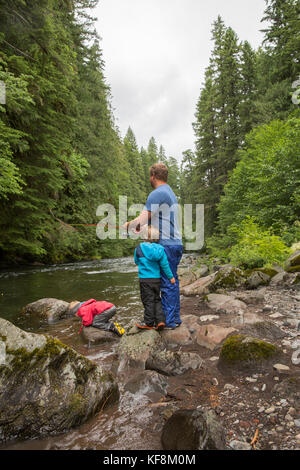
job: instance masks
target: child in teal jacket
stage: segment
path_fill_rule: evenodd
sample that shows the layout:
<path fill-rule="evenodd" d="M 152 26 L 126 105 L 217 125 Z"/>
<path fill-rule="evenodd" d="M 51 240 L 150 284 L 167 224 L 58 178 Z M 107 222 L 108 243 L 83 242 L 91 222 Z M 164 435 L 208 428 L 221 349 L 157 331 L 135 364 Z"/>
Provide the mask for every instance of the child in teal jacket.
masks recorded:
<path fill-rule="evenodd" d="M 139 269 L 139 279 L 141 299 L 144 307 L 144 320 L 136 324 L 137 327 L 145 329 L 155 329 L 160 330 L 164 328 L 165 324 L 165 319 L 161 304 L 160 291 L 160 279 L 162 270 L 171 283 L 175 284 L 175 279 L 169 265 L 167 257 L 163 246 L 157 243 L 159 239 L 159 231 L 153 227 L 145 225 L 141 231 L 141 235 L 144 240 L 141 244 L 136 247 L 134 254 L 134 260 Z"/>

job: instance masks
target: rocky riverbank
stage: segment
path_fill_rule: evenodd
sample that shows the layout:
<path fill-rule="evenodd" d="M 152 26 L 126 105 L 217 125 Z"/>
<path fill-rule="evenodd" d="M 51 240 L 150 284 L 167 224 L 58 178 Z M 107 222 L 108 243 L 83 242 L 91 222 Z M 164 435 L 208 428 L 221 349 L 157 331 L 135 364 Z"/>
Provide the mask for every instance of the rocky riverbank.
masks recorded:
<path fill-rule="evenodd" d="M 245 272 L 229 265 L 205 264 L 205 258 L 187 257 L 180 267 L 182 325 L 174 330 L 154 331 L 140 331 L 134 326 L 135 318 L 126 327 L 126 333 L 120 340 L 116 335 L 89 327 L 82 330 L 81 338 L 90 348 L 111 352 L 106 361 L 102 359 L 98 365 L 112 372 L 120 393 L 120 407 L 125 400 L 134 402 L 136 396 L 149 413 L 147 420 L 147 439 L 136 444 L 136 448 L 155 449 L 204 449 L 208 448 L 227 449 L 300 449 L 300 306 L 299 273 L 293 264 L 290 271 L 275 266 L 270 270 L 257 270 Z M 43 299 L 24 308 L 23 315 L 40 315 L 50 324 L 68 319 L 68 304 L 56 299 Z M 118 432 L 109 427 L 114 439 Z M 299 263 L 298 259 L 294 256 L 292 263 Z"/>

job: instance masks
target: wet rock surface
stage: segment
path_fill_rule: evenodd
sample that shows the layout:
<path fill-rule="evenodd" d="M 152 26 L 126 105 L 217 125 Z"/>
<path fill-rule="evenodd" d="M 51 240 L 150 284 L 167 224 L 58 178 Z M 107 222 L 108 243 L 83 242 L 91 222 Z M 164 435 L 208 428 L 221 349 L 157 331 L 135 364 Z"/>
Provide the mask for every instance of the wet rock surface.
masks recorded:
<path fill-rule="evenodd" d="M 57 299 L 53 298 L 44 298 L 34 302 L 27 305 L 22 309 L 21 313 L 25 315 L 34 315 L 46 320 L 50 324 L 68 316 L 70 316 L 69 303 L 62 300 Z"/>
<path fill-rule="evenodd" d="M 12 439 L 34 438 L 53 433 L 59 433 L 84 422 L 107 404 L 114 401 L 118 398 L 118 386 L 112 375 L 105 371 L 99 366 L 82 355 L 50 336 L 25 332 L 4 319 L 0 319 L 0 441 L 6 441 Z"/>
<path fill-rule="evenodd" d="M 81 333 L 81 336 L 85 342 L 87 342 L 89 346 L 92 346 L 101 344 L 106 343 L 113 343 L 118 341 L 121 339 L 115 333 L 99 329 L 100 328 L 95 328 L 91 326 L 87 327 L 83 326 Z"/>
<path fill-rule="evenodd" d="M 225 445 L 224 430 L 217 416 L 214 411 L 204 411 L 187 409 L 182 409 L 173 413 L 164 426 L 162 433 L 162 445 L 164 450 L 225 450 Z"/>

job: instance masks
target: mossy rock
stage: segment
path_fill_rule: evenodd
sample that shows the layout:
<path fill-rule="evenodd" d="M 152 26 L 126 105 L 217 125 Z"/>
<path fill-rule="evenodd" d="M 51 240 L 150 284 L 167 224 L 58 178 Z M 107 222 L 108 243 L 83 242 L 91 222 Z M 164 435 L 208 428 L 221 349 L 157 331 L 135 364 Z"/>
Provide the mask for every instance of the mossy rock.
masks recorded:
<path fill-rule="evenodd" d="M 245 284 L 245 286 L 250 289 L 254 289 L 261 285 L 267 285 L 269 282 L 271 278 L 268 274 L 265 273 L 260 270 L 252 270 L 251 271 L 248 275 Z"/>
<path fill-rule="evenodd" d="M 265 274 L 271 278 L 278 274 L 279 272 L 280 271 L 272 267 L 263 267 L 261 268 L 249 269 L 245 271 L 246 276 L 249 277 L 253 272 L 257 271 L 262 273 Z"/>
<path fill-rule="evenodd" d="M 244 272 L 240 269 L 232 266 L 223 267 L 216 273 L 213 281 L 209 287 L 210 292 L 215 291 L 217 289 L 236 288 L 244 285 L 246 281 L 246 277 Z"/>
<path fill-rule="evenodd" d="M 300 272 L 300 265 L 295 265 L 297 266 L 292 266 L 288 268 L 287 267 L 287 272 L 292 273 L 296 272 Z"/>
<path fill-rule="evenodd" d="M 287 336 L 286 332 L 270 321 L 260 321 L 253 324 L 250 324 L 243 327 L 241 333 L 252 336 L 254 336 L 259 339 L 274 340 L 282 339 Z"/>
<path fill-rule="evenodd" d="M 97 364 L 51 336 L 25 332 L 4 319 L 0 319 L 0 442 L 12 439 L 31 439 L 62 432 L 83 423 L 105 406 L 116 401 L 119 396 L 118 386 L 112 374 L 104 370 Z"/>
<path fill-rule="evenodd" d="M 248 374 L 249 369 L 254 369 L 258 370 L 263 369 L 271 362 L 269 361 L 280 355 L 280 350 L 275 345 L 250 336 L 240 335 L 234 335 L 226 339 L 221 349 L 218 366 L 221 370 L 228 371 L 232 370 L 247 371 Z"/>
<path fill-rule="evenodd" d="M 292 283 L 294 285 L 299 285 L 300 283 L 300 273 L 298 273 Z"/>
<path fill-rule="evenodd" d="M 286 262 L 286 266 L 285 267 L 286 271 L 293 267 L 298 267 L 300 264 L 300 250 L 296 250 L 288 259 Z M 291 272 L 290 270 L 289 272 Z"/>

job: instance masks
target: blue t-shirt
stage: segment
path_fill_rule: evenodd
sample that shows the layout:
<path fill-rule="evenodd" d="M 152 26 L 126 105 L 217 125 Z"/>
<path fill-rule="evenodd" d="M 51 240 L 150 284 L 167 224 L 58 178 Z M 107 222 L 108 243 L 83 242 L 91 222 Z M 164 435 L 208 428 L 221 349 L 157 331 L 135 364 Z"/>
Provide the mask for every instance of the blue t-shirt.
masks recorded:
<path fill-rule="evenodd" d="M 178 201 L 171 187 L 167 183 L 159 186 L 149 194 L 144 210 L 145 209 L 151 212 L 151 225 L 159 229 L 160 235 L 159 243 L 163 245 L 182 245 L 182 239 L 179 231 L 178 210 Z"/>

